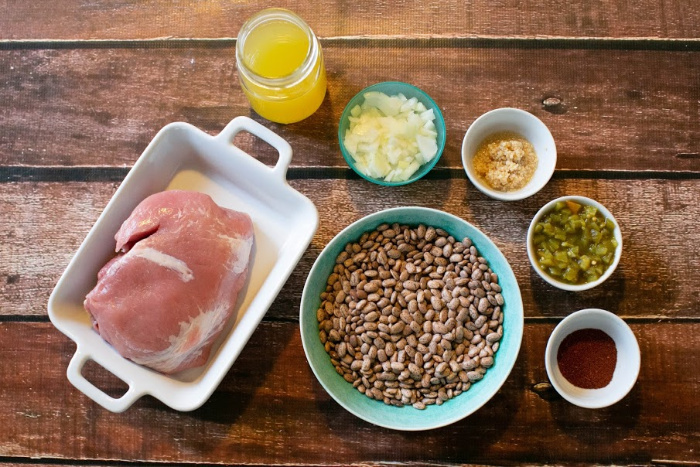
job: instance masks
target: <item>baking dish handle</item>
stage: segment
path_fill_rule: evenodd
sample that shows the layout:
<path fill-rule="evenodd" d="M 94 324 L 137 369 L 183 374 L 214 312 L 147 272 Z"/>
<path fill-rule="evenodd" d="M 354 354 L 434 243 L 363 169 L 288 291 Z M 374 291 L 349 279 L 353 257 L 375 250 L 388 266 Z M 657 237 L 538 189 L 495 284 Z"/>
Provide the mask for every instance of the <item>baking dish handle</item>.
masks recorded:
<path fill-rule="evenodd" d="M 114 398 L 108 395 L 95 386 L 82 375 L 82 370 L 87 361 L 91 359 L 105 368 L 90 355 L 83 353 L 78 347 L 70 362 L 67 371 L 68 380 L 78 389 L 97 403 L 106 409 L 116 413 L 122 412 L 128 408 L 138 399 L 146 394 L 145 391 L 139 390 L 132 384 L 127 383 L 129 388 L 125 394 L 119 398 Z"/>
<path fill-rule="evenodd" d="M 273 173 L 284 181 L 286 178 L 286 173 L 292 158 L 292 149 L 288 142 L 274 132 L 255 121 L 245 116 L 240 116 L 233 119 L 215 138 L 224 140 L 227 143 L 233 145 L 233 140 L 240 131 L 246 131 L 266 142 L 278 151 L 279 157 L 277 164 L 272 169 Z"/>

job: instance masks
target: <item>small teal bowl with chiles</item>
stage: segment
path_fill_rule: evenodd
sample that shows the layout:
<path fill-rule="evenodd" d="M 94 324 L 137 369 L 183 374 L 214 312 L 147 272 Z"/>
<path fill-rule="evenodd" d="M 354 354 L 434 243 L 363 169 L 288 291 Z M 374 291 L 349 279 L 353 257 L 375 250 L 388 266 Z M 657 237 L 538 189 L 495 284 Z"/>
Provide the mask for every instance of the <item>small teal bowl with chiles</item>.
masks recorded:
<path fill-rule="evenodd" d="M 324 248 L 311 269 L 303 291 L 300 309 L 300 327 L 302 342 L 307 359 L 318 381 L 337 403 L 356 416 L 375 425 L 397 430 L 416 431 L 432 429 L 448 425 L 467 417 L 488 402 L 505 382 L 515 363 L 519 352 L 523 331 L 523 304 L 516 278 L 506 259 L 494 243 L 482 232 L 464 220 L 442 211 L 419 207 L 399 207 L 378 212 L 362 218 L 345 228 Z M 503 333 L 495 358 L 495 362 L 480 381 L 473 383 L 469 389 L 440 405 L 429 405 L 422 411 L 411 406 L 397 407 L 367 397 L 337 373 L 320 339 L 317 312 L 322 302 L 320 296 L 325 290 L 328 279 L 333 270 L 337 256 L 343 251 L 346 244 L 357 241 L 363 233 L 372 231 L 384 223 L 397 223 L 410 226 L 425 225 L 443 229 L 458 240 L 469 237 L 481 256 L 485 258 L 493 272 L 497 274 L 505 303 L 502 308 L 503 316 Z"/>

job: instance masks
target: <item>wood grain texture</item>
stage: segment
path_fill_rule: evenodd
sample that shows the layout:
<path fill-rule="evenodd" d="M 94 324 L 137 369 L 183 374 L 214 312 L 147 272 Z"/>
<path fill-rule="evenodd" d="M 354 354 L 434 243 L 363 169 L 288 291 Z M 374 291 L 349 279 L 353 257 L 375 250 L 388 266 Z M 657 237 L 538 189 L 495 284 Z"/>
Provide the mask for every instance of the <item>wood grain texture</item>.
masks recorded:
<path fill-rule="evenodd" d="M 343 228 L 365 215 L 391 207 L 417 205 L 441 209 L 459 216 L 477 227 L 492 239 L 509 261 L 519 282 L 527 318 L 562 317 L 574 310 L 594 306 L 610 310 L 622 316 L 637 318 L 700 318 L 700 272 L 697 267 L 700 248 L 698 241 L 700 185 L 694 180 L 604 180 L 577 179 L 552 181 L 537 195 L 519 202 L 498 202 L 478 192 L 464 177 L 444 180 L 422 180 L 407 186 L 388 189 L 359 179 L 321 180 L 308 179 L 292 180 L 291 185 L 312 200 L 319 210 L 320 226 L 310 245 L 266 317 L 297 320 L 301 293 L 309 270 L 323 247 Z M 117 183 L 68 183 L 0 183 L 0 216 L 10 221 L 0 224 L 0 315 L 37 316 L 44 315 L 49 294 L 75 251 L 116 189 Z M 532 269 L 527 258 L 525 238 L 528 226 L 536 211 L 549 200 L 567 194 L 579 194 L 595 199 L 607 206 L 621 225 L 624 249 L 619 267 L 606 283 L 585 293 L 567 293 L 546 284 Z"/>
<path fill-rule="evenodd" d="M 700 12 L 696 0 L 643 0 L 441 1 L 408 0 L 368 2 L 282 0 L 273 4 L 298 12 L 321 38 L 328 74 L 328 94 L 320 109 L 306 121 L 286 126 L 273 124 L 253 114 L 239 87 L 234 58 L 235 36 L 247 17 L 274 3 L 221 0 L 144 1 L 66 0 L 43 2 L 0 0 L 0 465 L 271 465 L 656 464 L 700 465 L 700 279 L 700 124 Z M 249 115 L 289 141 L 295 151 L 289 183 L 316 203 L 321 221 L 312 243 L 219 388 L 200 409 L 183 414 L 147 396 L 123 414 L 110 414 L 69 384 L 65 371 L 76 345 L 47 322 L 46 307 L 50 291 L 124 176 L 159 129 L 173 121 L 186 121 L 214 135 L 237 115 Z M 517 364 L 494 399 L 467 419 L 441 429 L 419 433 L 396 432 L 373 426 L 349 414 L 323 390 L 306 362 L 298 329 L 299 304 L 307 274 L 325 245 L 346 225 L 377 210 L 406 205 L 428 206 L 456 214 L 479 228 L 495 242 L 512 265 L 524 299 L 525 330 Z M 404 80 L 425 89 L 442 108 L 447 124 L 447 147 L 436 169 L 425 179 L 404 187 L 386 189 L 357 178 L 347 167 L 338 149 L 337 122 L 346 102 L 366 85 L 385 80 Z M 538 384 L 548 381 L 542 356 L 552 328 L 571 311 L 590 307 L 609 309 L 629 322 L 641 345 L 642 367 L 636 387 L 619 404 L 600 410 L 579 409 Z M 599 200 L 615 214 L 623 232 L 624 252 L 618 269 L 605 284 L 585 293 L 568 293 L 552 288 L 536 275 L 527 260 L 525 240 L 528 223 L 542 204 L 564 194 L 581 194 Z M 523 201 L 504 203 L 485 197 L 468 182 L 461 169 L 461 143 L 468 126 L 483 112 L 502 106 L 520 107 L 540 117 L 552 131 L 558 147 L 557 173 L 540 193 Z M 85 376 L 111 395 L 120 396 L 126 385 L 95 364 L 88 364 Z M 234 142 L 269 166 L 278 160 L 271 147 L 243 133 Z"/>
<path fill-rule="evenodd" d="M 200 410 L 178 414 L 151 397 L 143 398 L 123 414 L 113 414 L 99 407 L 67 382 L 64 371 L 75 348 L 71 342 L 46 323 L 0 323 L 0 403 L 0 423 L 3 427 L 0 455 L 6 460 L 16 457 L 53 458 L 84 461 L 89 460 L 276 464 L 351 464 L 386 462 L 459 464 L 472 463 L 567 463 L 638 464 L 661 458 L 682 461 L 700 461 L 696 448 L 700 442 L 700 405 L 693 403 L 700 388 L 700 374 L 688 370 L 700 366 L 700 325 L 664 323 L 652 325 L 632 325 L 642 351 L 642 368 L 636 385 L 627 397 L 609 409 L 593 410 L 577 408 L 557 396 L 542 398 L 531 387 L 547 380 L 542 355 L 554 323 L 526 324 L 520 355 L 512 373 L 496 396 L 475 414 L 448 427 L 426 432 L 404 433 L 376 427 L 351 415 L 334 402 L 316 381 L 305 359 L 296 323 L 262 323 L 212 398 Z M 115 382 L 96 369 L 85 375 L 101 387 L 108 388 Z"/>
<path fill-rule="evenodd" d="M 447 0 L 434 5 L 418 0 L 395 2 L 346 2 L 341 0 L 256 2 L 219 0 L 203 2 L 192 0 L 174 3 L 163 0 L 146 2 L 132 1 L 113 2 L 102 0 L 83 2 L 75 0 L 62 0 L 43 5 L 15 0 L 4 1 L 4 13 L 0 20 L 0 39 L 11 40 L 45 39 L 64 40 L 179 38 L 204 38 L 235 37 L 240 27 L 249 16 L 268 6 L 284 7 L 294 11 L 306 20 L 320 37 L 337 36 L 371 36 L 394 35 L 405 37 L 435 36 L 454 37 L 487 36 L 510 37 L 610 37 L 679 38 L 698 37 L 699 12 L 693 0 L 682 0 L 670 3 L 659 0 L 648 0 L 631 3 L 618 0 L 614 2 L 547 0 L 541 2 L 511 1 L 504 2 Z"/>
<path fill-rule="evenodd" d="M 436 50 L 432 48 L 330 46 L 324 49 L 329 77 L 328 94 L 320 109 L 306 121 L 286 126 L 273 124 L 253 115 L 238 84 L 232 48 L 0 50 L 0 83 L 4 83 L 3 94 L 4 105 L 0 108 L 0 165 L 56 166 L 93 165 L 117 166 L 132 165 L 158 130 L 171 121 L 185 121 L 215 135 L 236 115 L 251 115 L 289 141 L 295 152 L 293 166 L 347 167 L 338 148 L 337 123 L 348 99 L 367 85 L 391 79 L 411 82 L 427 91 L 441 107 L 447 124 L 447 147 L 437 167 L 461 167 L 461 143 L 467 128 L 480 114 L 497 107 L 512 106 L 532 112 L 548 125 L 558 146 L 558 170 L 676 171 L 700 174 L 700 52 L 485 48 L 460 48 L 447 45 Z M 242 145 L 270 165 L 277 160 L 272 150 L 242 141 Z M 561 103 L 547 111 L 543 102 L 553 96 Z"/>

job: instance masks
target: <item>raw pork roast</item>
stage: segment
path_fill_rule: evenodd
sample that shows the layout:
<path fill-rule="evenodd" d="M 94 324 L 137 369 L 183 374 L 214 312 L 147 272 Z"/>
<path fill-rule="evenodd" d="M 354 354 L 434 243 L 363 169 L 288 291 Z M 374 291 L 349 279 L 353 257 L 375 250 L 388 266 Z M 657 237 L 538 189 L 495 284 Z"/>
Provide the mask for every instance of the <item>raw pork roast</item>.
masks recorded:
<path fill-rule="evenodd" d="M 96 287 L 88 294 L 84 303 L 98 333 L 125 358 L 167 374 L 202 365 L 206 362 L 214 342 L 232 316 L 238 295 L 247 278 L 249 259 L 254 240 L 252 222 L 248 215 L 220 207 L 206 194 L 174 190 L 155 194 L 142 201 L 123 224 L 115 236 L 118 255 L 100 270 Z"/>

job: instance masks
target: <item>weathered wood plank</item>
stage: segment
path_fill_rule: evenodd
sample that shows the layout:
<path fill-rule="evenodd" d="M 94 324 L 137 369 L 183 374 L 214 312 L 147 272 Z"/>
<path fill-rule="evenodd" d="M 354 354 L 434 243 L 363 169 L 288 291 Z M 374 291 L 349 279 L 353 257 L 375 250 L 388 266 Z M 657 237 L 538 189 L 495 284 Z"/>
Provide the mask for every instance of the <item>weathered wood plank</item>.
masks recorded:
<path fill-rule="evenodd" d="M 301 123 L 282 127 L 255 117 L 288 140 L 295 150 L 294 166 L 347 167 L 338 148 L 337 123 L 346 102 L 366 85 L 385 80 L 405 80 L 425 89 L 441 105 L 447 124 L 447 147 L 437 167 L 461 167 L 461 143 L 467 128 L 482 113 L 501 106 L 519 107 L 535 114 L 547 124 L 555 137 L 559 155 L 558 170 L 596 170 L 700 172 L 700 86 L 700 52 L 485 48 L 466 48 L 448 45 L 422 48 L 347 46 L 335 44 L 325 48 L 329 80 L 328 96 L 317 113 Z M 238 84 L 232 48 L 205 48 L 164 49 L 0 50 L 0 81 L 3 85 L 3 104 L 0 108 L 0 165 L 56 166 L 93 165 L 117 166 L 132 165 L 158 130 L 171 121 L 187 121 L 215 135 L 235 116 L 252 114 Z M 270 165 L 277 159 L 271 150 L 242 138 L 239 144 Z M 545 108 L 544 99 L 557 98 L 558 104 Z"/>
<path fill-rule="evenodd" d="M 695 403 L 700 386 L 700 373 L 691 369 L 700 367 L 700 324 L 658 323 L 632 326 L 642 350 L 642 367 L 637 384 L 626 398 L 610 408 L 595 410 L 579 409 L 558 397 L 544 398 L 532 390 L 534 384 L 547 381 L 542 356 L 553 323 L 526 324 L 521 352 L 513 372 L 494 399 L 470 417 L 443 429 L 417 433 L 403 433 L 379 428 L 358 419 L 335 403 L 316 381 L 305 360 L 296 323 L 262 323 L 210 401 L 192 413 L 177 413 L 152 398 L 141 399 L 124 414 L 112 414 L 96 405 L 67 382 L 64 371 L 75 347 L 48 323 L 0 323 L 0 395 L 3 432 L 0 454 L 3 458 L 48 457 L 78 461 L 103 460 L 277 464 L 309 464 L 397 462 L 446 464 L 503 462 L 636 464 L 661 459 L 697 462 L 700 439 L 700 405 Z M 90 371 L 86 377 L 108 388 L 112 380 Z"/>
<path fill-rule="evenodd" d="M 694 180 L 553 180 L 537 195 L 519 202 L 503 203 L 486 197 L 475 189 L 465 177 L 445 180 L 423 180 L 407 186 L 388 189 L 359 179 L 337 180 L 292 180 L 291 185 L 310 198 L 318 206 L 320 225 L 311 245 L 268 313 L 267 317 L 296 319 L 302 290 L 309 270 L 321 250 L 341 229 L 363 216 L 386 208 L 407 205 L 435 207 L 460 216 L 486 233 L 507 257 L 518 279 L 527 317 L 561 317 L 577 309 L 596 306 L 630 317 L 698 317 L 700 310 L 700 272 L 697 267 L 700 248 L 698 241 L 700 185 Z M 49 294 L 72 256 L 116 188 L 116 183 L 40 183 L 0 183 L 0 217 L 7 220 L 0 224 L 0 311 L 4 315 L 44 315 Z M 565 194 L 585 195 L 602 202 L 617 218 L 623 231 L 624 250 L 618 270 L 600 287 L 581 293 L 568 293 L 549 286 L 533 271 L 527 258 L 525 241 L 527 228 L 536 211 L 549 200 Z"/>
<path fill-rule="evenodd" d="M 337 0 L 325 0 L 320 2 L 287 1 L 275 2 L 275 6 L 289 8 L 304 18 L 321 37 L 336 36 L 394 35 L 412 37 L 439 35 L 449 37 L 494 36 L 517 37 L 540 37 L 561 36 L 570 37 L 697 38 L 700 18 L 693 0 L 681 0 L 672 4 L 658 0 L 647 0 L 630 4 L 623 1 L 598 2 L 551 0 L 533 3 L 520 1 L 495 3 L 484 0 L 469 2 L 454 0 L 440 2 L 439 6 L 417 0 L 402 2 L 371 2 L 349 3 Z M 144 39 L 165 37 L 184 38 L 235 37 L 244 20 L 264 7 L 251 2 L 234 2 L 219 0 L 206 2 L 188 1 L 175 3 L 162 0 L 150 2 L 129 1 L 125 2 L 60 0 L 44 6 L 32 2 L 10 1 L 5 3 L 0 21 L 0 39 L 11 40 L 42 39 L 69 40 L 92 39 Z"/>

